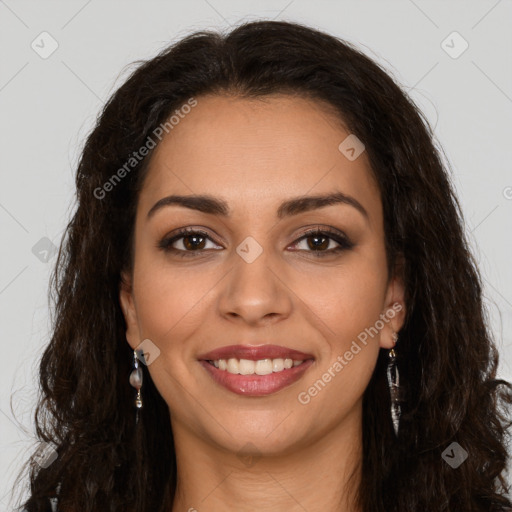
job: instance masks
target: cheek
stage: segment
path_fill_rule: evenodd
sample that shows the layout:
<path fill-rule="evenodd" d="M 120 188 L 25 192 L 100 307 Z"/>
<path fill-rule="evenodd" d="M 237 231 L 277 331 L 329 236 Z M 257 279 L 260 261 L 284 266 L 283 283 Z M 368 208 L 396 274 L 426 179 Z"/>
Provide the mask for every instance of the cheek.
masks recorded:
<path fill-rule="evenodd" d="M 385 282 L 379 270 L 366 268 L 364 273 L 355 273 L 355 266 L 345 271 L 332 274 L 328 282 L 318 282 L 314 294 L 310 295 L 305 309 L 313 310 L 317 330 L 322 332 L 325 343 L 321 343 L 321 352 L 318 367 L 302 390 L 302 394 L 298 397 L 301 404 L 309 404 L 311 414 L 326 421 L 338 421 L 340 416 L 346 414 L 360 399 L 368 385 L 375 367 L 380 349 L 379 340 L 379 330 L 375 331 L 375 326 L 382 311 Z"/>
<path fill-rule="evenodd" d="M 323 324 L 322 330 L 331 343 L 331 348 L 339 353 L 361 333 L 375 325 L 383 309 L 386 292 L 386 283 L 387 279 L 385 259 L 381 251 L 376 247 L 373 251 L 369 249 L 353 254 L 338 266 L 329 268 L 317 269 L 313 272 L 303 273 L 294 285 L 297 294 L 314 314 L 319 324 Z"/>
<path fill-rule="evenodd" d="M 209 280 L 202 272 L 199 277 L 197 270 L 174 270 L 153 260 L 145 265 L 141 257 L 139 271 L 136 266 L 134 274 L 138 321 L 141 340 L 150 339 L 159 349 L 159 356 L 148 369 L 154 384 L 166 402 L 174 407 L 188 407 L 187 398 L 182 392 L 182 386 L 188 387 L 194 385 L 190 380 L 191 364 L 195 364 L 195 353 L 201 333 L 205 331 L 205 317 L 212 308 L 207 306 L 208 293 L 219 279 Z"/>
<path fill-rule="evenodd" d="M 197 267 L 181 268 L 172 268 L 160 257 L 145 258 L 142 253 L 140 258 L 136 264 L 134 274 L 134 283 L 140 334 L 144 337 L 152 339 L 157 345 L 170 349 L 172 341 L 184 340 L 200 325 L 207 308 L 208 294 L 219 280 L 219 270 L 212 269 L 199 272 Z M 179 343 L 173 343 L 172 346 L 175 351 L 180 348 Z"/>
<path fill-rule="evenodd" d="M 299 296 L 307 298 L 305 312 L 309 309 L 314 313 L 311 317 L 324 338 L 318 368 L 303 396 L 304 400 L 314 402 L 313 408 L 317 414 L 331 414 L 335 416 L 353 405 L 363 394 L 374 370 L 380 348 L 379 343 L 379 330 L 374 328 L 383 311 L 386 289 L 386 262 L 383 250 L 379 246 L 352 254 L 340 266 L 317 272 L 301 282 Z M 320 404 L 325 402 L 337 404 L 332 412 L 325 413 Z M 340 399 L 344 402 L 344 406 L 339 405 Z"/>

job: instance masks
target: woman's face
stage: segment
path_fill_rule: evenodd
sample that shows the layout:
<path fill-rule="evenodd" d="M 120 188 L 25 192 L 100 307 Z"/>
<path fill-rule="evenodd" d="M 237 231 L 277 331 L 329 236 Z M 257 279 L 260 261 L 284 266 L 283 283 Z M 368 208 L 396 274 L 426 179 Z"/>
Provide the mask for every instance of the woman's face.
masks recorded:
<path fill-rule="evenodd" d="M 334 430 L 360 429 L 362 396 L 372 374 L 380 347 L 392 348 L 392 332 L 400 329 L 405 314 L 402 282 L 394 278 L 388 281 L 382 207 L 379 191 L 371 176 L 367 156 L 358 143 L 346 138 L 350 135 L 320 103 L 290 96 L 276 95 L 257 100 L 211 96 L 197 97 L 197 105 L 179 120 L 156 148 L 137 204 L 134 268 L 120 294 L 127 325 L 127 340 L 133 349 L 145 340 L 151 378 L 169 407 L 173 430 L 182 428 L 211 445 L 236 452 L 249 442 L 261 453 L 280 453 L 305 446 Z M 232 345 L 253 346 L 278 345 L 284 352 L 243 353 L 227 350 L 229 372 L 202 360 L 206 353 Z M 189 202 L 189 206 L 162 199 L 170 196 L 208 196 L 209 201 Z M 328 204 L 308 198 L 336 194 L 349 199 Z M 284 359 L 309 359 L 305 364 L 283 369 Z M 302 351 L 305 357 L 285 357 L 290 350 Z M 205 233 L 177 234 L 182 228 Z M 255 370 L 266 375 L 235 375 Z M 310 229 L 329 233 L 304 235 Z"/>

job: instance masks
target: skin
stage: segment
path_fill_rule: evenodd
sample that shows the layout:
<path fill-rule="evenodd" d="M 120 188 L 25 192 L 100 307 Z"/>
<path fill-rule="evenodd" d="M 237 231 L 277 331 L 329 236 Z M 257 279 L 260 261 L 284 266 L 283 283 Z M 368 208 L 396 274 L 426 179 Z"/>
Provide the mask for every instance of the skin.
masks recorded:
<path fill-rule="evenodd" d="M 349 134 L 336 116 L 318 101 L 276 94 L 261 100 L 221 96 L 200 96 L 197 105 L 165 136 L 155 150 L 137 206 L 133 272 L 123 275 L 120 298 L 127 325 L 126 338 L 132 349 L 148 338 L 161 352 L 146 369 L 169 407 L 178 467 L 178 484 L 172 512 L 195 510 L 199 512 L 250 511 L 356 511 L 352 493 L 360 478 L 359 466 L 362 450 L 362 397 L 373 372 L 380 348 L 393 348 L 393 331 L 400 331 L 405 315 L 403 282 L 398 273 L 388 280 L 380 192 L 372 177 L 366 152 L 351 162 L 337 147 Z M 237 395 L 216 384 L 197 360 L 197 355 L 227 344 L 279 344 L 314 355 L 316 361 L 298 382 L 263 398 Z M 282 201 L 299 196 L 330 193 L 338 190 L 355 198 L 368 213 L 368 220 L 350 204 L 335 204 L 278 220 L 275 212 Z M 297 396 L 312 386 L 349 349 L 358 335 L 392 309 L 393 303 L 401 308 L 361 349 L 307 404 L 300 403 Z M 162 207 L 148 219 L 148 212 L 158 200 L 171 194 L 208 194 L 225 200 L 232 212 L 230 218 L 204 213 L 176 205 Z M 313 238 L 299 240 L 309 227 L 333 228 L 344 232 L 355 247 L 321 258 L 315 256 Z M 174 241 L 173 248 L 195 253 L 183 258 L 157 248 L 159 240 L 183 227 L 201 228 L 209 234 L 199 254 L 190 238 Z M 249 264 L 235 250 L 248 235 L 255 239 L 264 252 Z M 339 246 L 335 240 L 328 238 L 321 252 Z"/>

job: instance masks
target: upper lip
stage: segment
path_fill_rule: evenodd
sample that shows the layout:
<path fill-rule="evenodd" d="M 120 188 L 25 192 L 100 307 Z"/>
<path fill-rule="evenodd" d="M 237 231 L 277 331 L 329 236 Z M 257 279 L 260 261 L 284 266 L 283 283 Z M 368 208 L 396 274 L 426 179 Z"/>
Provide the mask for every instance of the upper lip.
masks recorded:
<path fill-rule="evenodd" d="M 221 347 L 200 355 L 198 357 L 199 360 L 208 360 L 213 361 L 221 359 L 227 359 L 232 358 L 252 360 L 273 359 L 279 358 L 297 360 L 302 361 L 315 358 L 312 355 L 282 346 L 268 344 L 266 345 L 233 345 Z"/>

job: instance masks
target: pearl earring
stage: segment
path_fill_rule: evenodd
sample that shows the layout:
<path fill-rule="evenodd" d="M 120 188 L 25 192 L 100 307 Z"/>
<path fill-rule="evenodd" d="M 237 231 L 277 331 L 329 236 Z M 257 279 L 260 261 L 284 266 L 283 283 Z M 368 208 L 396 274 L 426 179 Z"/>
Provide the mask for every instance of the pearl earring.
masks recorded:
<path fill-rule="evenodd" d="M 143 404 L 141 394 L 141 389 L 143 381 L 143 372 L 140 366 L 136 351 L 134 350 L 133 354 L 134 358 L 133 364 L 134 368 L 131 373 L 129 379 L 129 384 L 137 390 L 137 394 L 135 400 L 135 405 L 138 410 L 142 408 Z M 138 420 L 138 414 L 137 417 Z"/>

